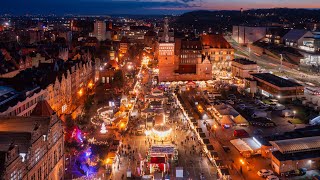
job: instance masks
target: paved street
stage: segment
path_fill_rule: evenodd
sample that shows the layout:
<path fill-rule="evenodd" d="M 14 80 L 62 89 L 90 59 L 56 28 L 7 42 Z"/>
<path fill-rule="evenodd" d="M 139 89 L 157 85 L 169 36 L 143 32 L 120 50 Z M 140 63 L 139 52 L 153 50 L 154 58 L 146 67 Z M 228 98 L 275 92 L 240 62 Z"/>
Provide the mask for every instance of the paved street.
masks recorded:
<path fill-rule="evenodd" d="M 307 72 L 303 72 L 296 69 L 290 68 L 280 64 L 280 59 L 275 59 L 267 55 L 265 55 L 257 56 L 253 50 L 250 50 L 250 52 L 249 52 L 249 48 L 241 46 L 237 43 L 233 41 L 230 41 L 231 45 L 238 51 L 248 56 L 249 59 L 257 62 L 257 64 L 264 68 L 273 72 L 279 73 L 279 68 L 281 67 L 282 73 L 280 73 L 281 75 L 285 76 L 304 82 L 310 82 L 315 84 L 319 86 L 320 84 L 319 79 L 318 81 L 319 75 L 313 73 Z"/>

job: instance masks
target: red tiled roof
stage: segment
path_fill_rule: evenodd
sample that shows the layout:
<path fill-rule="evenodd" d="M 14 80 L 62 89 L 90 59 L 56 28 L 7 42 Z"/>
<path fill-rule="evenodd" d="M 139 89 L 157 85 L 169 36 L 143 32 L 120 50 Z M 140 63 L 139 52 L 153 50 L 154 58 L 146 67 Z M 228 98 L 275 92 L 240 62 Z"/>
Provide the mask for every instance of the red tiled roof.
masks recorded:
<path fill-rule="evenodd" d="M 213 48 L 232 48 L 231 46 L 225 39 L 222 35 L 219 34 L 215 35 L 217 34 L 206 34 L 201 36 L 202 45 L 205 46 L 209 46 Z"/>
<path fill-rule="evenodd" d="M 50 116 L 52 115 L 54 111 L 53 110 L 46 100 L 45 100 L 38 102 L 36 106 L 31 114 L 31 116 Z"/>
<path fill-rule="evenodd" d="M 108 64 L 113 68 L 118 69 L 119 67 L 119 66 L 117 62 L 118 61 L 113 60 L 109 60 Z"/>

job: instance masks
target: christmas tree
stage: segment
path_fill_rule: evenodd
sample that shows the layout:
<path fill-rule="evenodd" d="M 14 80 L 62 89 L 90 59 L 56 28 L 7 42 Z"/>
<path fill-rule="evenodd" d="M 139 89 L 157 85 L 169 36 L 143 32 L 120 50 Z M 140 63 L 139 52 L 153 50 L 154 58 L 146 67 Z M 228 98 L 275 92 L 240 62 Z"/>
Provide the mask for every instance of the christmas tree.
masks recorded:
<path fill-rule="evenodd" d="M 100 133 L 104 134 L 107 133 L 106 127 L 104 122 L 103 121 L 101 128 Z"/>

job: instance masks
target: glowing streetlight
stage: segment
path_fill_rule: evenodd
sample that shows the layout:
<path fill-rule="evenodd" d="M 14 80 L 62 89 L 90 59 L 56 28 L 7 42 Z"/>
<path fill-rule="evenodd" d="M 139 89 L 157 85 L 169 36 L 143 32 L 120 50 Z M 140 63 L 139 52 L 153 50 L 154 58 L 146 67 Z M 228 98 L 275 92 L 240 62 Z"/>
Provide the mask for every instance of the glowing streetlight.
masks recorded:
<path fill-rule="evenodd" d="M 293 118 L 295 119 L 296 111 L 294 109 L 293 114 L 294 114 Z"/>
<path fill-rule="evenodd" d="M 132 65 L 128 65 L 127 69 L 128 67 L 128 70 L 131 70 L 132 69 Z"/>
<path fill-rule="evenodd" d="M 81 97 L 83 94 L 83 90 L 81 88 L 78 92 L 78 95 Z"/>
<path fill-rule="evenodd" d="M 91 81 L 89 84 L 88 82 L 88 87 L 91 89 L 93 87 L 93 83 Z"/>

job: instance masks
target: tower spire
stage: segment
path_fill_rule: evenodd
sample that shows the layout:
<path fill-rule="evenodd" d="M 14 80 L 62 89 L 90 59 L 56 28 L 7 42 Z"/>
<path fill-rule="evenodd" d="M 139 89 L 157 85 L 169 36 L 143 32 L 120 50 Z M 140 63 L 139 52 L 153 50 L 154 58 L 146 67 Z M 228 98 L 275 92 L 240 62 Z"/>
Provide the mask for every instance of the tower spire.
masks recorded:
<path fill-rule="evenodd" d="M 164 22 L 164 35 L 163 33 L 164 40 L 165 42 L 169 42 L 170 38 L 169 37 L 169 26 L 168 19 L 169 18 L 165 17 Z"/>

